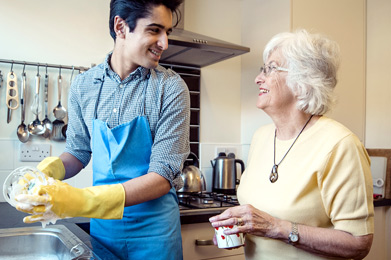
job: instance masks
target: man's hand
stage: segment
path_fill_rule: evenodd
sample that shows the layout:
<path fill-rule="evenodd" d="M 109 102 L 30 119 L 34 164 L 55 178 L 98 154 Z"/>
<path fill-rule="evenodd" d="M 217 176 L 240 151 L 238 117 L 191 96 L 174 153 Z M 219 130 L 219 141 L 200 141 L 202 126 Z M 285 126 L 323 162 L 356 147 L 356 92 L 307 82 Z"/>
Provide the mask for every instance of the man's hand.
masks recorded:
<path fill-rule="evenodd" d="M 25 217 L 24 222 L 29 223 L 43 221 L 43 214 L 51 211 L 60 218 L 75 217 L 85 217 L 107 219 L 122 219 L 125 200 L 125 192 L 122 184 L 105 185 L 86 188 L 81 189 L 73 187 L 66 183 L 56 180 L 53 184 L 40 186 L 36 194 L 32 195 L 28 194 L 23 194 L 16 196 L 17 203 L 16 209 L 33 215 Z"/>
<path fill-rule="evenodd" d="M 58 180 L 63 180 L 65 176 L 65 169 L 64 165 L 62 161 L 59 157 L 47 157 L 38 164 L 37 169 L 48 176 Z"/>

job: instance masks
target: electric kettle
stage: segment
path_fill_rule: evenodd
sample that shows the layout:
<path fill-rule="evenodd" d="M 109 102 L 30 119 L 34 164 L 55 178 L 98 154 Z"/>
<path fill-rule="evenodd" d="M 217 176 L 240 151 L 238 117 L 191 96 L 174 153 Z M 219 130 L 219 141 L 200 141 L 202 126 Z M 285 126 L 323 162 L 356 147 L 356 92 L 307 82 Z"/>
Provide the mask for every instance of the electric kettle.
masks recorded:
<path fill-rule="evenodd" d="M 212 191 L 214 192 L 231 195 L 236 195 L 236 185 L 239 184 L 239 180 L 237 178 L 237 173 L 236 164 L 240 164 L 241 168 L 241 174 L 244 172 L 245 168 L 243 161 L 239 159 L 235 159 L 235 154 L 229 153 L 227 157 L 225 153 L 219 153 L 218 157 L 211 161 L 213 169 L 213 176 Z"/>

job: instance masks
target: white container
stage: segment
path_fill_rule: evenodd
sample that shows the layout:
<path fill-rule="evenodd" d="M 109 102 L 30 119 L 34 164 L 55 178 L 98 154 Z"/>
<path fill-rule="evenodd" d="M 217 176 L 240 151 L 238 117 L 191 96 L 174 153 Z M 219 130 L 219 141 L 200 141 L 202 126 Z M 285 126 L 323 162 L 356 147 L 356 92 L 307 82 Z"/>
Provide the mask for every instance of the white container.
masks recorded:
<path fill-rule="evenodd" d="M 228 226 L 216 227 L 215 229 L 215 233 L 219 249 L 220 248 L 232 248 L 242 246 L 244 245 L 244 241 L 243 234 L 241 233 L 230 235 L 226 235 L 224 234 L 224 230 L 235 228 L 236 228 L 235 224 L 234 226 Z"/>

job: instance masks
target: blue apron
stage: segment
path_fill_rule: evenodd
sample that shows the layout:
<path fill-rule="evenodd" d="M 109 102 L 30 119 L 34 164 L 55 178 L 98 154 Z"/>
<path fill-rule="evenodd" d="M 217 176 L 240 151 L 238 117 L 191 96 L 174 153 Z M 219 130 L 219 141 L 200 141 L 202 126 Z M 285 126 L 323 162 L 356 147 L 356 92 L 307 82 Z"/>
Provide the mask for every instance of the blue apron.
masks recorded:
<path fill-rule="evenodd" d="M 122 220 L 91 219 L 90 230 L 91 235 L 121 259 L 143 260 L 156 259 L 183 259 L 182 252 L 182 244 L 180 228 L 180 221 L 178 201 L 174 187 L 168 193 L 157 199 L 149 201 L 133 206 L 125 207 Z M 92 129 L 93 173 L 93 185 L 115 184 L 122 183 L 146 174 L 149 167 L 152 143 L 152 139 L 150 127 L 144 111 L 146 86 L 145 84 L 142 97 L 144 101 L 142 105 L 140 115 L 131 121 L 119 125 L 111 129 L 108 127 L 107 123 L 97 119 L 97 105 L 104 80 L 104 76 L 95 106 L 94 118 Z"/>

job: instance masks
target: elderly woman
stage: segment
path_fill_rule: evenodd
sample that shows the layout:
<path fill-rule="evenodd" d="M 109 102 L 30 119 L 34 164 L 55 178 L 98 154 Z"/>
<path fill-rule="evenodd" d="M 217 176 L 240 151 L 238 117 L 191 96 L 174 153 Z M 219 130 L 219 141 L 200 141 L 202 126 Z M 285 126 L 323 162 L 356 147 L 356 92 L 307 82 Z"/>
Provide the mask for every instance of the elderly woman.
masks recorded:
<path fill-rule="evenodd" d="M 369 158 L 364 147 L 353 133 L 341 124 L 324 115 L 333 105 L 333 90 L 337 82 L 336 77 L 339 61 L 338 55 L 339 49 L 336 43 L 320 35 L 311 34 L 304 30 L 300 30 L 293 33 L 281 33 L 272 38 L 266 46 L 263 57 L 265 63 L 255 81 L 259 88 L 257 106 L 270 116 L 274 124 L 263 126 L 254 134 L 250 149 L 247 168 L 242 177 L 238 190 L 238 199 L 241 205 L 230 209 L 210 219 L 213 227 L 228 225 L 239 225 L 225 234 L 246 233 L 245 252 L 246 260 L 255 259 L 362 259 L 368 254 L 373 240 L 374 225 L 373 192 Z"/>

